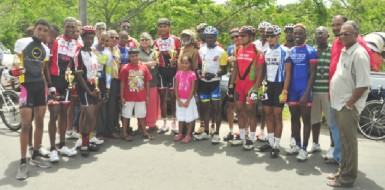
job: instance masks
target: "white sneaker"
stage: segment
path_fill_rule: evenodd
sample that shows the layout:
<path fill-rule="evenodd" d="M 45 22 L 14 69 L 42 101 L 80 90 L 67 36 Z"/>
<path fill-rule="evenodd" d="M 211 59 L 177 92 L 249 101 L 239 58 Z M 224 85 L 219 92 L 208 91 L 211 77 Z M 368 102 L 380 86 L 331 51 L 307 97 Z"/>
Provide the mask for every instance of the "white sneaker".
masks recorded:
<path fill-rule="evenodd" d="M 214 135 L 211 141 L 212 141 L 213 144 L 218 144 L 220 142 L 220 138 L 219 135 L 214 134 Z"/>
<path fill-rule="evenodd" d="M 300 149 L 299 153 L 296 158 L 301 161 L 304 161 L 308 159 L 308 155 L 307 151 L 303 150 L 305 149 Z"/>
<path fill-rule="evenodd" d="M 254 149 L 254 145 L 253 141 L 252 141 L 248 139 L 245 141 L 243 141 L 243 148 L 246 150 L 250 150 Z"/>
<path fill-rule="evenodd" d="M 62 155 L 65 155 L 71 157 L 76 155 L 77 153 L 77 151 L 72 149 L 70 149 L 66 146 L 63 146 L 62 148 L 57 151 Z"/>
<path fill-rule="evenodd" d="M 43 145 L 40 145 L 39 148 L 39 154 L 44 157 L 48 157 L 48 156 L 50 152 L 46 149 L 45 149 Z"/>
<path fill-rule="evenodd" d="M 94 136 L 95 137 L 92 137 L 89 141 L 89 143 L 93 143 L 97 145 L 100 145 L 104 143 L 104 140 L 100 140 Z"/>
<path fill-rule="evenodd" d="M 233 139 L 229 141 L 230 144 L 234 146 L 241 145 L 243 144 L 243 141 L 240 139 Z"/>
<path fill-rule="evenodd" d="M 334 151 L 334 147 L 330 147 L 327 151 L 326 155 L 324 156 L 325 158 L 330 160 L 334 159 L 333 153 Z"/>
<path fill-rule="evenodd" d="M 75 148 L 81 148 L 82 146 L 82 139 L 80 138 L 76 141 L 75 146 Z"/>
<path fill-rule="evenodd" d="M 167 125 L 163 125 L 160 129 L 161 134 L 162 133 L 165 133 L 169 131 L 169 127 Z"/>
<path fill-rule="evenodd" d="M 177 123 L 172 123 L 172 131 L 176 134 L 180 133 L 179 132 L 179 129 L 177 125 L 175 124 Z"/>
<path fill-rule="evenodd" d="M 49 156 L 50 158 L 50 162 L 58 162 L 59 161 L 58 152 L 55 150 L 54 150 L 50 152 Z"/>
<path fill-rule="evenodd" d="M 200 140 L 207 139 L 211 138 L 209 137 L 211 136 L 206 133 L 204 132 L 200 134 L 193 135 L 195 139 Z"/>
<path fill-rule="evenodd" d="M 67 131 L 66 134 L 66 138 L 69 139 L 78 139 L 79 138 L 79 134 L 73 130 L 71 131 Z"/>
<path fill-rule="evenodd" d="M 310 151 L 312 153 L 321 152 L 322 151 L 320 145 L 321 144 L 317 144 L 313 143 Z"/>
<path fill-rule="evenodd" d="M 291 137 L 290 138 L 290 142 L 289 143 L 290 147 L 296 146 L 296 143 L 295 138 Z"/>
<path fill-rule="evenodd" d="M 291 155 L 299 153 L 301 149 L 298 145 L 296 145 L 290 148 L 287 148 L 286 151 L 287 154 Z"/>

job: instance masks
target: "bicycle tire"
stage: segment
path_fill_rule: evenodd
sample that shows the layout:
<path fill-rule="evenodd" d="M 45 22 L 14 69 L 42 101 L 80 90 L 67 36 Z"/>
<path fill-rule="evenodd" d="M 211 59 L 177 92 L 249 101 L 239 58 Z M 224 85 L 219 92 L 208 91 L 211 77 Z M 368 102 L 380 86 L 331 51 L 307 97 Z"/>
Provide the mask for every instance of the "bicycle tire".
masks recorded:
<path fill-rule="evenodd" d="M 373 100 L 366 103 L 364 109 L 361 113 L 360 118 L 359 130 L 361 134 L 365 136 L 367 138 L 373 140 L 380 140 L 385 139 L 385 115 L 381 115 L 380 112 L 384 103 L 380 100 Z"/>
<path fill-rule="evenodd" d="M 14 131 L 18 131 L 21 127 L 21 121 L 19 103 L 19 96 L 15 91 L 9 90 L 7 90 L 3 92 L 4 100 L 1 100 L 0 107 L 0 109 L 9 109 L 9 111 L 4 110 L 0 111 L 0 115 L 4 124 L 11 130 Z"/>

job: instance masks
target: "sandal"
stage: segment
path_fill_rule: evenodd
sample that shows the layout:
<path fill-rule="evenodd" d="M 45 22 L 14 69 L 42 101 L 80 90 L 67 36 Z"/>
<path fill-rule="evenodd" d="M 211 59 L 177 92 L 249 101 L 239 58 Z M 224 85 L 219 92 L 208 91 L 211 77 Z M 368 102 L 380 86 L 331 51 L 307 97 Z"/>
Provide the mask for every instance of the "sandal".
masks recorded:
<path fill-rule="evenodd" d="M 326 164 L 333 164 L 337 165 L 338 163 L 333 159 L 325 159 L 324 162 Z"/>
<path fill-rule="evenodd" d="M 131 135 L 127 135 L 127 136 L 122 137 L 124 141 L 125 141 L 129 142 L 133 140 L 133 137 Z"/>
<path fill-rule="evenodd" d="M 191 141 L 191 136 L 190 135 L 186 135 L 181 141 L 183 143 L 189 143 L 187 142 Z"/>
<path fill-rule="evenodd" d="M 338 180 L 331 180 L 327 182 L 327 185 L 333 187 L 353 187 L 353 183 L 343 183 Z"/>
<path fill-rule="evenodd" d="M 177 134 L 179 135 L 175 135 L 173 139 L 174 141 L 178 141 L 183 139 L 183 135 L 181 134 Z"/>
<path fill-rule="evenodd" d="M 334 174 L 329 174 L 327 177 L 327 179 L 332 180 L 336 180 L 339 176 L 339 174 L 337 173 L 332 173 Z"/>
<path fill-rule="evenodd" d="M 143 138 L 146 139 L 151 140 L 155 140 L 155 139 L 152 135 L 148 134 L 147 135 L 143 135 Z"/>

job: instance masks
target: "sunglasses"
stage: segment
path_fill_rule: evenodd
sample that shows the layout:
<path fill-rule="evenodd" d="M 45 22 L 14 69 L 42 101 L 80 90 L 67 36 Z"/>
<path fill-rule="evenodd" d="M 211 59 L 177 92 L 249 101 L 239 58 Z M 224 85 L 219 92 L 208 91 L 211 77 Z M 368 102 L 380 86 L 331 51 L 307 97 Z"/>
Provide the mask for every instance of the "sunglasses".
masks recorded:
<path fill-rule="evenodd" d="M 241 37 L 243 38 L 247 36 L 243 34 L 238 36 Z"/>
<path fill-rule="evenodd" d="M 114 37 L 112 36 L 109 38 L 117 40 L 120 38 L 118 37 Z"/>
<path fill-rule="evenodd" d="M 139 41 L 151 41 L 148 39 L 142 39 Z"/>
<path fill-rule="evenodd" d="M 353 34 L 354 33 L 341 33 L 337 36 L 349 36 Z"/>
<path fill-rule="evenodd" d="M 239 35 L 236 35 L 234 36 L 231 37 L 232 40 L 239 37 Z"/>
<path fill-rule="evenodd" d="M 275 38 L 277 36 L 275 35 L 266 35 L 266 38 Z"/>

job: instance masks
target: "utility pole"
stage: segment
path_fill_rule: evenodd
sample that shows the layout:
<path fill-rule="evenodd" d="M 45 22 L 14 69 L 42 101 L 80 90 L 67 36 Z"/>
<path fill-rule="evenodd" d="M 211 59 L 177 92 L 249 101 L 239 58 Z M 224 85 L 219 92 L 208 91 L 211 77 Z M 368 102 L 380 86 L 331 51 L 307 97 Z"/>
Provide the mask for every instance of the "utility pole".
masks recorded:
<path fill-rule="evenodd" d="M 86 26 L 87 24 L 87 0 L 80 0 L 78 1 L 79 3 L 79 10 L 78 8 L 80 20 L 81 21 L 83 26 Z"/>

